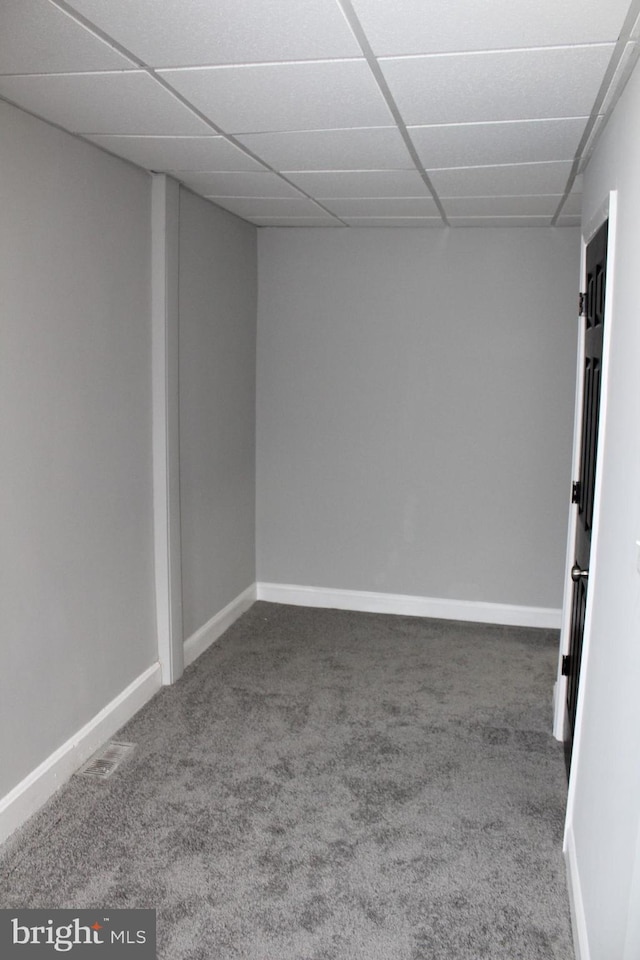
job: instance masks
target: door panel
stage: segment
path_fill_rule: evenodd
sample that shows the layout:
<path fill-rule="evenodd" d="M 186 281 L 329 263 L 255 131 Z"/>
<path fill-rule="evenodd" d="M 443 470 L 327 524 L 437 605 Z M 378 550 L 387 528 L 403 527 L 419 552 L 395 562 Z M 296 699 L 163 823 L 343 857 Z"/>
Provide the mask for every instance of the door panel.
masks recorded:
<path fill-rule="evenodd" d="M 574 556 L 575 560 L 572 572 L 573 586 L 569 652 L 564 671 L 567 676 L 567 698 L 569 737 L 565 744 L 567 763 L 569 769 L 576 717 L 587 595 L 593 519 L 601 384 L 608 226 L 606 221 L 588 244 L 586 255 L 586 286 L 584 379 L 577 519 Z"/>

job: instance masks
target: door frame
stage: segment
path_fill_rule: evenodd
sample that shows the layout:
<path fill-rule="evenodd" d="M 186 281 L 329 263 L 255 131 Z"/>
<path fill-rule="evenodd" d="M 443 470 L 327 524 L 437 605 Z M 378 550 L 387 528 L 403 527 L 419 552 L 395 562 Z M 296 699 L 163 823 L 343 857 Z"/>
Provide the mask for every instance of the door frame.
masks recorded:
<path fill-rule="evenodd" d="M 580 290 L 585 290 L 586 274 L 586 251 L 588 244 L 605 220 L 609 220 L 607 252 L 607 265 L 605 295 L 605 321 L 603 345 L 601 393 L 599 416 L 593 518 L 589 567 L 589 589 L 587 594 L 576 718 L 573 742 L 571 771 L 575 770 L 579 761 L 582 720 L 584 709 L 584 682 L 588 669 L 594 589 L 598 573 L 597 569 L 602 471 L 606 441 L 610 344 L 614 319 L 613 315 L 617 221 L 617 191 L 613 190 L 608 195 L 595 214 L 583 229 L 581 243 Z M 553 735 L 558 740 L 564 741 L 568 732 L 567 678 L 562 675 L 562 658 L 569 653 L 573 586 L 570 573 L 574 562 L 575 542 L 578 506 L 570 503 L 569 510 L 561 632 L 556 682 L 554 689 L 554 712 Z M 577 351 L 572 467 L 572 479 L 577 478 L 579 470 L 583 395 L 583 374 L 585 339 L 585 324 L 580 322 Z M 570 775 L 567 809 L 567 825 L 571 818 L 575 777 Z"/>

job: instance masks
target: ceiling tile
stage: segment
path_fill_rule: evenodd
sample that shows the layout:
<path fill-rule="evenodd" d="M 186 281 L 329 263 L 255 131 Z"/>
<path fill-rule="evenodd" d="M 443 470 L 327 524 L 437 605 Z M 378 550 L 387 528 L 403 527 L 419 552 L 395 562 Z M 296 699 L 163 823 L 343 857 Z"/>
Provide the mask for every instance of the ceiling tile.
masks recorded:
<path fill-rule="evenodd" d="M 317 227 L 344 228 L 344 224 L 333 218 L 322 219 L 299 217 L 295 218 L 291 217 L 252 217 L 250 222 L 262 227 L 276 227 L 280 226 L 285 227 Z"/>
<path fill-rule="evenodd" d="M 547 161 L 573 159 L 588 118 L 581 118 L 481 123 L 410 127 L 409 133 L 425 169 L 434 168 Z"/>
<path fill-rule="evenodd" d="M 453 227 L 549 227 L 551 218 L 538 216 L 522 217 L 512 216 L 514 217 L 470 217 L 450 218 L 450 225 Z"/>
<path fill-rule="evenodd" d="M 257 224 L 351 226 L 442 226 L 442 219 L 342 10 L 342 0 L 53 0 L 0 0 L 0 96 L 145 168 L 166 172 L 225 208 Z M 560 213 L 559 224 L 573 224 L 581 213 L 580 178 L 568 179 L 631 0 L 478 0 L 350 0 L 371 43 L 417 153 L 455 226 L 549 225 L 569 183 L 573 188 Z M 605 102 L 614 102 L 637 56 L 638 43 L 627 43 Z M 583 167 L 607 119 L 599 117 L 581 157 Z"/>
<path fill-rule="evenodd" d="M 352 227 L 419 227 L 423 228 L 428 227 L 443 227 L 443 222 L 441 217 L 421 217 L 353 217 L 345 218 L 345 222 Z"/>
<path fill-rule="evenodd" d="M 329 210 L 342 218 L 349 217 L 375 217 L 379 218 L 388 217 L 421 217 L 439 216 L 435 202 L 430 198 L 418 197 L 416 198 L 393 198 L 359 199 L 340 198 L 332 199 L 323 199 L 322 202 Z"/>
<path fill-rule="evenodd" d="M 75 132 L 83 133 L 146 134 L 165 134 L 186 135 L 206 132 L 211 129 L 146 73 L 138 72 L 65 74 L 46 76 L 0 77 L 0 95 L 34 113 Z"/>
<path fill-rule="evenodd" d="M 418 172 L 414 170 L 384 171 L 370 170 L 362 171 L 303 171 L 287 172 L 287 177 L 314 197 L 348 197 L 352 198 L 373 197 L 409 197 L 432 196 Z"/>
<path fill-rule="evenodd" d="M 411 168 L 412 162 L 404 141 L 396 127 L 373 127 L 369 128 L 250 134 L 237 137 L 240 141 L 274 168 L 280 170 L 346 170 Z"/>
<path fill-rule="evenodd" d="M 348 57 L 361 55 L 361 51 L 339 7 L 333 0 L 258 0 L 177 0 L 143 0 L 74 0 L 72 6 L 148 64 L 154 66 L 182 66 Z"/>
<path fill-rule="evenodd" d="M 88 137 L 94 143 L 145 168 L 157 171 L 220 170 L 224 171 L 255 170 L 263 170 L 262 165 L 245 154 L 230 142 L 218 136 L 175 137 L 151 136 L 123 136 L 97 135 Z"/>
<path fill-rule="evenodd" d="M 392 3 L 381 0 L 351 0 L 376 56 L 397 55 L 578 44 L 617 40 L 629 6 L 629 0 L 542 0 L 526 3 L 509 0 L 416 0 L 396 0 Z"/>
<path fill-rule="evenodd" d="M 406 124 L 414 125 L 521 119 L 576 117 L 589 115 L 612 52 L 613 44 L 587 47 L 565 47 L 518 51 L 506 51 L 382 60 L 381 67 Z"/>
<path fill-rule="evenodd" d="M 254 66 L 159 71 L 167 81 L 227 133 L 242 133 L 287 130 L 320 129 L 335 127 L 388 125 L 391 121 L 391 115 L 365 60 L 277 64 Z"/>
<path fill-rule="evenodd" d="M 431 171 L 430 176 L 436 190 L 441 198 L 450 197 L 488 197 L 563 194 L 572 164 L 568 162 L 461 168 Z"/>
<path fill-rule="evenodd" d="M 545 216 L 550 219 L 555 213 L 561 200 L 562 194 L 554 195 L 489 197 L 468 197 L 450 198 L 443 201 L 443 205 L 448 218 L 463 217 L 510 216 Z"/>
<path fill-rule="evenodd" d="M 285 198 L 281 199 L 267 198 L 216 198 L 215 203 L 244 218 L 259 217 L 301 217 L 317 219 L 323 219 L 330 216 L 309 199 L 301 198 Z"/>
<path fill-rule="evenodd" d="M 266 172 L 189 172 L 183 171 L 177 176 L 181 181 L 199 193 L 209 197 L 263 197 L 267 198 L 290 197 L 300 197 L 299 191 L 275 174 Z"/>
<path fill-rule="evenodd" d="M 63 11 L 46 0 L 2 0 L 1 9 L 0 52 L 0 73 L 8 74 L 50 73 L 72 71 L 89 71 L 132 68 L 134 64 Z"/>

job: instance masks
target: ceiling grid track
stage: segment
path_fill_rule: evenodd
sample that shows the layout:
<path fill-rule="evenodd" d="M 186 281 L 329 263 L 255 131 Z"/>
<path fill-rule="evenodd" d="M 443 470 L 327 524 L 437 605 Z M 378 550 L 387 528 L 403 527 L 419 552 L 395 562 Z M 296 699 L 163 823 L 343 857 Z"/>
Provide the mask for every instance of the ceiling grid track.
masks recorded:
<path fill-rule="evenodd" d="M 105 42 L 120 54 L 133 62 L 138 68 L 146 73 L 191 112 L 209 127 L 217 136 L 221 136 L 229 143 L 238 149 L 246 156 L 262 165 L 266 171 L 273 174 L 293 188 L 302 196 L 315 204 L 324 212 L 344 226 L 348 225 L 329 210 L 320 202 L 271 166 L 239 141 L 233 136 L 227 133 L 183 96 L 153 68 L 139 58 L 131 51 L 116 41 L 63 0 L 50 0 L 51 3 L 72 17 L 86 29 Z M 207 198 L 214 202 L 216 198 Z"/>
<path fill-rule="evenodd" d="M 337 0 L 362 50 L 364 56 L 392 115 L 399 131 L 418 172 L 434 200 L 444 225 L 449 226 L 449 222 L 441 201 L 420 159 L 389 87 L 350 0 Z"/>
<path fill-rule="evenodd" d="M 580 224 L 580 178 L 640 56 L 640 0 L 531 0 L 467 4 L 464 11 L 447 0 L 398 0 L 394 4 L 368 0 L 109 0 L 1 0 L 0 99 L 137 168 L 169 175 L 191 192 L 258 226 L 379 227 L 568 227 Z"/>
<path fill-rule="evenodd" d="M 640 15 L 640 0 L 633 0 L 627 14 L 606 71 L 594 102 L 592 110 L 577 148 L 564 192 L 550 225 L 556 226 L 567 199 L 573 188 L 576 176 L 585 165 L 595 145 L 595 139 L 591 142 L 588 156 L 584 152 L 600 115 L 600 110 L 607 97 L 612 94 L 597 135 L 602 131 L 634 68 L 640 55 L 640 49 L 637 42 L 621 76 L 617 76 L 619 67 L 637 26 Z M 612 83 L 618 78 L 617 86 L 612 90 Z"/>

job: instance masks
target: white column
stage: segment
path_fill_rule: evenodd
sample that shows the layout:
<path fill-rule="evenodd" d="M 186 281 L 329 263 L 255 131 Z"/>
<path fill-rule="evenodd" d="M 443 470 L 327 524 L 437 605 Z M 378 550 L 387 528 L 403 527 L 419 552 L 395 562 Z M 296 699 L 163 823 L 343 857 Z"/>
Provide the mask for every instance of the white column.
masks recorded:
<path fill-rule="evenodd" d="M 171 684 L 181 677 L 184 667 L 182 613 L 181 548 L 179 470 L 179 413 L 178 346 L 179 324 L 178 289 L 179 242 L 179 184 L 164 174 L 155 174 L 152 183 L 152 374 L 153 396 L 153 459 L 155 570 L 158 652 L 163 684 Z"/>

